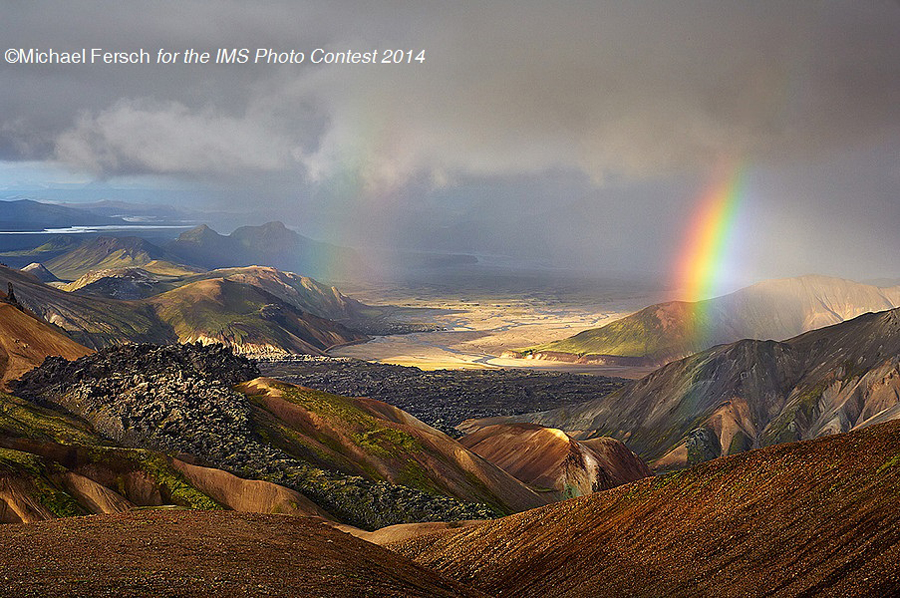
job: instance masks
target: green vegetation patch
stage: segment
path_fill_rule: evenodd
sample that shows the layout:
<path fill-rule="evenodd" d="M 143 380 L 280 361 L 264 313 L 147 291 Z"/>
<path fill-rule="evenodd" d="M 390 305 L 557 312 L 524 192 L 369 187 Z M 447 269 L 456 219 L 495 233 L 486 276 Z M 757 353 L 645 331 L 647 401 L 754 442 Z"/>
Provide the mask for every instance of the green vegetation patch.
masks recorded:
<path fill-rule="evenodd" d="M 397 457 L 404 453 L 423 451 L 423 447 L 414 436 L 402 430 L 384 425 L 384 421 L 370 414 L 358 405 L 355 399 L 307 389 L 302 389 L 287 385 L 276 385 L 282 391 L 284 399 L 332 421 L 340 422 L 341 427 L 357 428 L 350 436 L 353 442 L 365 450 L 382 457 Z"/>
<path fill-rule="evenodd" d="M 47 478 L 50 474 L 64 471 L 62 467 L 52 464 L 48 466 L 40 456 L 29 453 L 8 449 L 0 448 L 0 473 L 7 473 L 21 476 L 31 482 L 35 490 L 35 497 L 43 507 L 58 517 L 66 517 L 86 514 L 73 497 L 58 488 Z"/>
<path fill-rule="evenodd" d="M 219 510 L 225 508 L 203 493 L 191 486 L 180 473 L 173 469 L 165 457 L 151 453 L 144 455 L 141 461 L 142 469 L 154 478 L 166 492 L 170 498 L 175 504 L 197 510 Z"/>
<path fill-rule="evenodd" d="M 892 467 L 900 467 L 900 453 L 883 464 L 877 471 L 879 474 Z"/>
<path fill-rule="evenodd" d="M 102 442 L 91 429 L 89 425 L 73 417 L 51 409 L 38 406 L 8 394 L 0 393 L 0 434 L 8 436 L 54 441 L 63 444 L 91 444 Z"/>
<path fill-rule="evenodd" d="M 352 440 L 360 447 L 371 453 L 384 457 L 396 457 L 401 453 L 420 452 L 422 448 L 417 439 L 408 433 L 396 429 L 383 427 L 352 434 Z"/>

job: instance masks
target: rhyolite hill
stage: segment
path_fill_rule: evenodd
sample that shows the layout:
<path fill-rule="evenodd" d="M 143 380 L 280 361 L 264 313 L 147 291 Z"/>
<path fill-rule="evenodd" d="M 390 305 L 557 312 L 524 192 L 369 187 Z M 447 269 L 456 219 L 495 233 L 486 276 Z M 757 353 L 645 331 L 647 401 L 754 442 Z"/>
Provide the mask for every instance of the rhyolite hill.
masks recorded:
<path fill-rule="evenodd" d="M 720 346 L 672 363 L 600 399 L 573 406 L 532 414 L 470 421 L 460 427 L 467 431 L 498 423 L 529 422 L 561 429 L 578 439 L 609 435 L 624 441 L 637 454 L 659 468 L 677 467 L 758 447 L 849 431 L 900 417 L 900 308 L 864 315 L 843 323 L 813 331 L 783 342 L 747 340 Z"/>

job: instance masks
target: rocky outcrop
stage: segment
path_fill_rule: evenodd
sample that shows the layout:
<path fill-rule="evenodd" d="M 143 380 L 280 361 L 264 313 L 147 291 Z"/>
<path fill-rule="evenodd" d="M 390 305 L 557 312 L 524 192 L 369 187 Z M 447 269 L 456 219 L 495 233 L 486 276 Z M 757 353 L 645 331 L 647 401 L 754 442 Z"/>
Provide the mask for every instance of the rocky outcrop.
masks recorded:
<path fill-rule="evenodd" d="M 247 397 L 231 388 L 237 382 L 257 377 L 258 371 L 249 360 L 234 355 L 224 347 L 195 344 L 168 346 L 136 345 L 112 348 L 72 362 L 52 358 L 25 376 L 16 387 L 16 393 L 31 400 L 56 404 L 85 418 L 98 431 L 124 445 L 192 455 L 201 462 L 245 478 L 260 479 L 296 490 L 340 520 L 363 528 L 375 528 L 390 524 L 432 520 L 477 519 L 494 516 L 492 509 L 401 486 L 319 468 L 264 441 L 258 434 L 253 409 Z"/>

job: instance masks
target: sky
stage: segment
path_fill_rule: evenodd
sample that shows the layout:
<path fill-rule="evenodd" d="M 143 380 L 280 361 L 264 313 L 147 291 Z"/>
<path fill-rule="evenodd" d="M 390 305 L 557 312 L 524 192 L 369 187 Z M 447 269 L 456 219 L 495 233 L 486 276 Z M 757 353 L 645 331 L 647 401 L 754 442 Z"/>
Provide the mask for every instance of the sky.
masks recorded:
<path fill-rule="evenodd" d="M 578 2 L 258 2 L 35 2 L 5 3 L 0 21 L 2 48 L 126 51 L 173 51 L 248 48 L 252 60 L 245 64 L 51 65 L 0 63 L 0 189 L 39 197 L 40 189 L 88 186 L 113 200 L 117 189 L 141 186 L 163 200 L 179 187 L 178 200 L 204 208 L 246 211 L 248 225 L 277 218 L 316 238 L 348 245 L 518 256 L 530 263 L 600 272 L 632 272 L 664 277 L 674 269 L 690 235 L 698 203 L 723 170 L 740 170 L 744 179 L 725 241 L 729 257 L 722 284 L 737 285 L 772 277 L 819 273 L 855 278 L 900 277 L 900 72 L 900 4 L 897 0 Z M 310 55 L 317 47 L 327 51 L 424 51 L 424 61 L 405 64 L 311 64 Z M 302 64 L 253 64 L 256 49 L 304 52 Z"/>

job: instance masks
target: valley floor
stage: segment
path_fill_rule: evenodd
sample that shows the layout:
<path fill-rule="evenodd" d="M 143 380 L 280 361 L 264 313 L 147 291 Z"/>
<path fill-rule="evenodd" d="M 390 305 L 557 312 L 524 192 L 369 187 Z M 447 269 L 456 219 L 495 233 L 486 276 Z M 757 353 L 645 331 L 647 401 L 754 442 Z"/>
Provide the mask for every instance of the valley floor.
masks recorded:
<path fill-rule="evenodd" d="M 364 303 L 390 310 L 390 318 L 415 324 L 434 323 L 446 329 L 440 331 L 376 337 L 373 341 L 333 349 L 329 354 L 338 357 L 349 357 L 382 363 L 419 367 L 426 370 L 446 369 L 523 368 L 538 370 L 639 378 L 653 369 L 573 364 L 503 358 L 503 352 L 557 340 L 612 322 L 659 299 L 659 292 L 644 285 L 612 280 L 605 281 L 507 276 L 499 279 L 485 274 L 435 282 L 365 284 L 361 283 L 341 283 L 341 289 Z"/>

